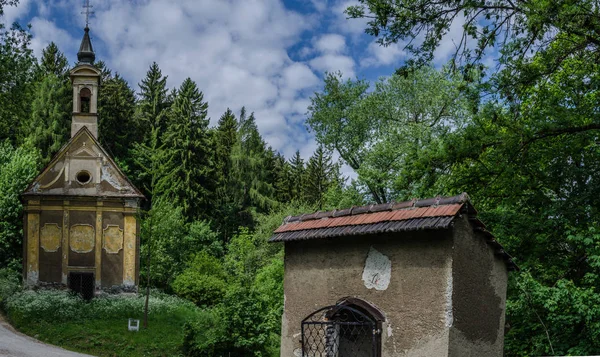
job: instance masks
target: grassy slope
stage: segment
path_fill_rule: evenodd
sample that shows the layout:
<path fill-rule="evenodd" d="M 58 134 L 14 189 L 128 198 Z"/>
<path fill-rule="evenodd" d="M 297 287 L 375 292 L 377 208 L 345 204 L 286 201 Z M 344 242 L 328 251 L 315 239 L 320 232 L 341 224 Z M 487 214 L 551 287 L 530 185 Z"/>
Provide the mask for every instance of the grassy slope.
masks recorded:
<path fill-rule="evenodd" d="M 112 309 L 110 304 L 105 305 L 106 317 L 102 317 L 95 308 L 89 308 L 82 304 L 76 315 L 52 318 L 44 318 L 44 312 L 32 308 L 36 304 L 30 304 L 28 308 L 24 313 L 19 311 L 9 311 L 8 318 L 15 328 L 23 333 L 36 338 L 44 342 L 62 347 L 69 350 L 100 356 L 182 356 L 181 347 L 183 340 L 183 325 L 185 321 L 199 313 L 199 309 L 186 304 L 174 306 L 171 302 L 169 308 L 158 308 L 149 315 L 149 326 L 147 330 L 140 327 L 140 332 L 131 332 L 127 330 L 128 317 L 142 319 L 141 309 L 136 309 L 125 311 L 121 308 Z M 88 312 L 92 314 L 92 318 L 81 318 Z M 137 304 L 142 299 L 134 298 Z M 152 312 L 152 298 L 150 307 Z"/>
<path fill-rule="evenodd" d="M 38 321 L 22 326 L 14 326 L 19 330 L 44 342 L 56 345 L 73 351 L 100 356 L 114 357 L 119 356 L 181 356 L 182 331 L 182 325 L 185 320 L 184 316 L 155 316 L 149 320 L 149 329 L 140 328 L 140 332 L 128 332 L 127 327 L 127 319 L 121 318 L 113 318 L 105 320 L 92 320 L 84 322 L 63 322 L 55 323 L 44 321 Z"/>

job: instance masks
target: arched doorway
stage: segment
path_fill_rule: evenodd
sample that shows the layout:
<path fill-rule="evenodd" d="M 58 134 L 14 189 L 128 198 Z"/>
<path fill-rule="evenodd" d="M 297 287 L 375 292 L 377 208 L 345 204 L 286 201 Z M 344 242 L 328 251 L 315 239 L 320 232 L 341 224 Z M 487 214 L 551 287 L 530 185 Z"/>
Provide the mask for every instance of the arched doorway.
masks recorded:
<path fill-rule="evenodd" d="M 303 320 L 301 328 L 302 338 L 302 357 L 379 357 L 381 353 L 381 323 L 384 317 L 379 311 L 368 309 L 373 306 L 361 300 L 352 298 L 353 299 L 343 299 L 335 305 L 322 308 L 312 313 Z"/>

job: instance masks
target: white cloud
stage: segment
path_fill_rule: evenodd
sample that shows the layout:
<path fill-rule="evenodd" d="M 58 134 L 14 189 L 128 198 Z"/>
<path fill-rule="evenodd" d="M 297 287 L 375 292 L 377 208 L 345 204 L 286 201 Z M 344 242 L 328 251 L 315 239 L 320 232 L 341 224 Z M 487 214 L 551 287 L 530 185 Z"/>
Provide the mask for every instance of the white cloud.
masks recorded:
<path fill-rule="evenodd" d="M 66 30 L 57 27 L 54 23 L 47 20 L 36 17 L 30 20 L 31 28 L 31 32 L 33 36 L 31 43 L 31 47 L 35 56 L 40 57 L 43 49 L 51 42 L 55 42 L 60 50 L 67 54 L 75 53 L 78 49 L 78 40 L 74 39 Z"/>
<path fill-rule="evenodd" d="M 111 68 L 125 77 L 135 89 L 153 61 L 157 61 L 164 75 L 168 75 L 168 86 L 177 87 L 187 76 L 195 81 L 203 92 L 209 104 L 209 113 L 214 124 L 228 106 L 237 113 L 242 106 L 255 113 L 259 130 L 271 146 L 288 154 L 298 149 L 305 151 L 305 147 L 312 147 L 313 136 L 305 132 L 298 120 L 304 116 L 308 105 L 308 97 L 321 81 L 307 64 L 292 60 L 288 55 L 288 48 L 301 41 L 301 34 L 315 24 L 315 19 L 286 9 L 280 0 L 183 0 L 175 3 L 168 0 L 125 1 L 109 0 L 94 4 L 95 15 L 90 22 L 92 40 L 97 50 L 97 43 L 101 43 L 103 52 L 97 52 L 97 60 L 105 60 Z M 38 20 L 34 25 L 34 42 L 40 48 L 55 37 L 65 37 L 66 32 L 47 20 Z M 80 1 L 66 0 L 65 4 L 71 4 L 70 15 L 80 17 Z M 327 2 L 316 1 L 316 7 Z"/>
<path fill-rule="evenodd" d="M 3 17 L 0 17 L 0 23 L 4 24 L 8 27 L 12 25 L 16 21 L 18 22 L 21 18 L 29 12 L 32 0 L 21 0 L 17 6 L 4 6 L 4 13 Z"/>
<path fill-rule="evenodd" d="M 319 12 L 324 12 L 327 8 L 327 6 L 328 0 L 310 0 L 310 1 L 315 9 Z"/>
<path fill-rule="evenodd" d="M 392 65 L 397 66 L 403 58 L 407 56 L 407 52 L 403 49 L 404 45 L 399 43 L 394 44 L 387 46 L 383 46 L 374 41 L 372 41 L 367 48 L 367 52 L 369 55 L 361 60 L 361 65 L 365 67 L 385 66 Z"/>
<path fill-rule="evenodd" d="M 345 54 L 346 48 L 345 37 L 338 34 L 324 34 L 315 41 L 314 49 L 319 55 L 309 61 L 311 67 L 321 73 L 328 72 L 341 71 L 345 78 L 350 78 L 355 76 L 355 62 L 353 58 Z"/>
<path fill-rule="evenodd" d="M 322 73 L 326 72 L 330 72 L 341 71 L 345 78 L 350 78 L 355 77 L 354 67 L 355 63 L 353 59 L 349 56 L 339 55 L 327 54 L 315 58 L 310 61 L 310 65 L 315 69 Z"/>
<path fill-rule="evenodd" d="M 333 29 L 345 34 L 356 36 L 363 34 L 367 26 L 368 20 L 364 18 L 360 19 L 348 19 L 348 15 L 344 11 L 350 6 L 360 5 L 359 1 L 355 0 L 341 0 L 336 2 L 336 4 L 331 9 L 334 17 L 333 21 L 331 25 Z"/>
<path fill-rule="evenodd" d="M 156 61 L 167 76 L 169 87 L 177 87 L 188 76 L 197 83 L 209 104 L 209 113 L 214 124 L 227 107 L 238 113 L 242 105 L 250 112 L 255 112 L 258 127 L 266 141 L 289 158 L 298 148 L 306 159 L 316 147 L 313 134 L 306 131 L 304 125 L 310 95 L 320 87 L 323 71 L 342 71 L 345 77 L 356 77 L 355 45 L 360 44 L 359 57 L 368 54 L 370 59 L 361 61 L 362 66 L 394 65 L 404 54 L 396 48 L 378 48 L 367 44 L 362 35 L 366 26 L 366 20 L 348 20 L 343 12 L 347 6 L 357 4 L 357 0 L 302 0 L 317 12 L 302 14 L 285 8 L 282 0 L 139 0 L 135 1 L 108 0 L 93 3 L 95 13 L 90 22 L 91 34 L 98 60 L 104 60 L 110 68 L 124 76 L 135 90 L 152 62 Z M 39 55 L 43 47 L 53 40 L 72 59 L 75 55 L 83 31 L 70 36 L 74 21 L 77 28 L 83 28 L 84 22 L 80 0 L 55 0 L 50 7 L 45 0 L 21 0 L 22 4 L 37 4 L 38 16 L 31 20 L 35 53 Z M 55 21 L 66 18 L 68 24 Z M 328 33 L 318 34 L 324 27 Z M 353 48 L 347 47 L 350 40 Z"/>
<path fill-rule="evenodd" d="M 339 34 L 325 34 L 318 39 L 315 44 L 315 49 L 322 53 L 330 53 L 337 54 L 345 52 L 346 48 L 345 37 Z"/>

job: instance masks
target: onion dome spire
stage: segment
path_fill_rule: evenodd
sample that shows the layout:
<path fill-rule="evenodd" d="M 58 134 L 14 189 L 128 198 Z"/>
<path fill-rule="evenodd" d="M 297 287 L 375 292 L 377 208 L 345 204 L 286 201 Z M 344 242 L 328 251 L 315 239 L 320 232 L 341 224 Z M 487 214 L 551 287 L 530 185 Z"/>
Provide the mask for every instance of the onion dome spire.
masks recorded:
<path fill-rule="evenodd" d="M 95 56 L 89 35 L 89 27 L 86 26 L 84 30 L 85 31 L 80 47 L 79 51 L 77 55 L 79 63 L 93 64 L 94 60 L 95 60 Z"/>

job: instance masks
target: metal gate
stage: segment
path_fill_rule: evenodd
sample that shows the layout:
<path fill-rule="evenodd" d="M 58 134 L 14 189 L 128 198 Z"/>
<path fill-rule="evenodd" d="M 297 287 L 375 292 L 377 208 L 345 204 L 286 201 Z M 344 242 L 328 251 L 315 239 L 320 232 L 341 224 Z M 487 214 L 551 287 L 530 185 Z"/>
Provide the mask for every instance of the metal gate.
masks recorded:
<path fill-rule="evenodd" d="M 379 357 L 380 332 L 376 321 L 364 313 L 352 307 L 341 305 L 335 305 L 320 309 L 304 319 L 301 326 L 302 342 L 302 357 Z"/>
<path fill-rule="evenodd" d="M 91 300 L 94 296 L 95 285 L 94 278 L 94 274 L 85 272 L 70 272 L 68 279 L 68 286 L 71 291 L 79 295 L 86 300 Z"/>

